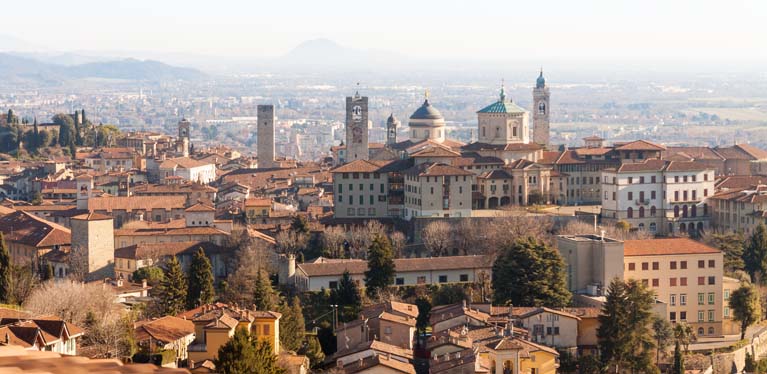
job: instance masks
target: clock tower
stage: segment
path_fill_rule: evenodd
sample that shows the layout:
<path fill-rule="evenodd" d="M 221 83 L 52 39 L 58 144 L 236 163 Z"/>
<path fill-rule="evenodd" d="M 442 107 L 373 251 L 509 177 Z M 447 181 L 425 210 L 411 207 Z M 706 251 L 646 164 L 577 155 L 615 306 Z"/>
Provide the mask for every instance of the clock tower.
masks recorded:
<path fill-rule="evenodd" d="M 386 143 L 388 147 L 397 143 L 397 130 L 400 124 L 399 120 L 392 113 L 387 120 L 386 126 L 387 130 L 387 139 Z"/>
<path fill-rule="evenodd" d="M 369 156 L 368 131 L 368 97 L 360 96 L 358 91 L 353 97 L 346 97 L 346 162 L 351 162 L 357 160 L 367 160 Z"/>
<path fill-rule="evenodd" d="M 550 121 L 550 105 L 550 93 L 541 69 L 540 74 L 536 81 L 536 86 L 533 91 L 533 138 L 534 142 L 545 147 L 549 147 Z"/>

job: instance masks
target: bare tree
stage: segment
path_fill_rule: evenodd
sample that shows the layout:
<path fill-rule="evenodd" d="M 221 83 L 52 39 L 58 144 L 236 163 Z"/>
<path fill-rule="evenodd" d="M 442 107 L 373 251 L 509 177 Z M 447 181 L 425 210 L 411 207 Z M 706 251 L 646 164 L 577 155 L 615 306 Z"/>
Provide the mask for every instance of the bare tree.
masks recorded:
<path fill-rule="evenodd" d="M 450 254 L 449 250 L 453 243 L 453 230 L 450 224 L 443 220 L 435 220 L 425 226 L 421 233 L 421 237 L 425 247 L 429 252 L 431 256 L 446 256 Z"/>
<path fill-rule="evenodd" d="M 279 253 L 294 254 L 304 249 L 308 242 L 308 235 L 292 230 L 286 230 L 278 233 L 275 238 L 276 244 L 276 248 Z"/>
<path fill-rule="evenodd" d="M 321 240 L 324 247 L 329 253 L 331 258 L 340 258 L 343 244 L 346 239 L 346 231 L 342 228 L 338 226 L 330 226 L 326 227 L 321 236 Z"/>
<path fill-rule="evenodd" d="M 121 315 L 122 308 L 115 302 L 116 296 L 112 288 L 100 283 L 83 284 L 77 281 L 66 281 L 48 282 L 43 284 L 34 290 L 24 304 L 25 309 L 36 315 L 55 315 L 76 325 L 83 326 L 90 313 L 102 320 L 117 318 Z"/>
<path fill-rule="evenodd" d="M 476 220 L 470 219 L 462 219 L 458 224 L 453 226 L 454 233 L 455 237 L 454 244 L 461 254 L 466 255 L 483 253 L 483 249 L 481 245 L 479 245 L 483 236 L 481 227 Z"/>
<path fill-rule="evenodd" d="M 29 297 L 34 289 L 39 285 L 40 281 L 32 266 L 18 265 L 12 265 L 9 274 L 9 282 L 10 296 L 9 301 L 14 303 L 21 304 Z"/>
<path fill-rule="evenodd" d="M 249 305 L 253 303 L 254 287 L 259 271 L 273 272 L 277 254 L 261 241 L 249 240 L 247 241 L 241 241 L 237 251 L 236 259 L 233 265 L 235 270 L 227 276 L 226 286 L 222 295 L 222 301 L 242 306 Z"/>
<path fill-rule="evenodd" d="M 402 232 L 395 230 L 389 236 L 394 254 L 397 258 L 401 257 L 407 241 L 406 236 Z"/>

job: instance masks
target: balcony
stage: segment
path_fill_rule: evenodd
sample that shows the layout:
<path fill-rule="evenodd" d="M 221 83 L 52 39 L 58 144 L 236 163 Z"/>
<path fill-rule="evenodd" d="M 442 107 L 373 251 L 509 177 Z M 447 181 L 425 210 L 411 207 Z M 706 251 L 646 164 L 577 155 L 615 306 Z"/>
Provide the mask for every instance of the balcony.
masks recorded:
<path fill-rule="evenodd" d="M 650 200 L 649 199 L 645 199 L 643 200 L 639 199 L 634 201 L 637 206 L 646 206 L 650 204 Z"/>

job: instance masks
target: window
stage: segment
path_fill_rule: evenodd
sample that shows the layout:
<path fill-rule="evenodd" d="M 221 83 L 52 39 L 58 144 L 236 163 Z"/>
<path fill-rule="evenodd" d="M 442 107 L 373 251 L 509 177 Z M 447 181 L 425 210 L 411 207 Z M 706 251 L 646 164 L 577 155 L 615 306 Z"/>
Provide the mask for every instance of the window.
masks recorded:
<path fill-rule="evenodd" d="M 676 304 L 676 295 L 674 294 L 670 294 L 669 303 L 671 306 L 675 306 Z"/>
<path fill-rule="evenodd" d="M 645 183 L 645 179 L 644 176 L 640 176 L 639 178 L 639 182 L 640 184 L 644 184 Z"/>
<path fill-rule="evenodd" d="M 633 177 L 628 177 L 628 184 L 632 184 L 633 182 Z M 631 194 L 631 192 L 629 192 L 629 197 Z M 628 198 L 631 199 L 631 197 Z"/>
<path fill-rule="evenodd" d="M 670 285 L 671 287 L 675 287 L 677 284 L 677 278 L 670 278 Z"/>
<path fill-rule="evenodd" d="M 441 275 L 437 278 L 439 279 L 439 283 L 446 283 L 447 281 L 447 276 L 445 275 Z"/>
<path fill-rule="evenodd" d="M 468 282 L 468 274 L 460 274 L 459 278 L 461 282 Z"/>
<path fill-rule="evenodd" d="M 651 183 L 656 183 L 656 176 L 651 176 Z"/>
<path fill-rule="evenodd" d="M 709 310 L 708 313 L 708 321 L 710 322 L 714 322 L 715 318 L 715 311 L 713 310 Z"/>
<path fill-rule="evenodd" d="M 384 328 L 384 332 L 386 335 L 390 335 L 392 333 L 392 329 L 391 326 L 387 326 Z"/>
<path fill-rule="evenodd" d="M 651 199 L 656 199 L 656 191 L 651 191 Z"/>
<path fill-rule="evenodd" d="M 679 305 L 683 306 L 686 305 L 686 294 L 680 294 L 679 297 Z"/>
<path fill-rule="evenodd" d="M 699 260 L 698 263 L 698 268 L 705 268 L 705 260 Z"/>
<path fill-rule="evenodd" d="M 675 270 L 677 267 L 677 262 L 675 261 L 671 261 L 670 264 L 670 269 Z"/>
<path fill-rule="evenodd" d="M 263 335 L 269 335 L 270 333 L 270 325 L 263 325 Z"/>
<path fill-rule="evenodd" d="M 708 294 L 708 304 L 713 305 L 715 302 L 715 293 L 712 292 Z"/>
<path fill-rule="evenodd" d="M 676 321 L 676 312 L 670 312 L 669 316 L 669 320 L 672 321 Z"/>
<path fill-rule="evenodd" d="M 628 199 L 629 201 L 633 200 L 633 192 L 629 191 L 628 194 Z"/>
<path fill-rule="evenodd" d="M 700 322 L 704 322 L 704 311 L 698 311 L 698 320 L 696 321 Z"/>
<path fill-rule="evenodd" d="M 635 269 L 635 263 L 629 263 L 628 266 L 628 270 L 630 271 L 634 271 Z"/>
<path fill-rule="evenodd" d="M 715 260 L 709 260 L 708 263 L 708 267 L 710 268 L 714 268 L 715 266 Z"/>
<path fill-rule="evenodd" d="M 708 284 L 711 285 L 715 285 L 716 283 L 716 277 L 714 276 L 709 276 L 708 279 Z"/>
<path fill-rule="evenodd" d="M 705 278 L 704 276 L 700 276 L 699 278 L 698 276 L 698 285 L 705 285 Z"/>
<path fill-rule="evenodd" d="M 730 296 L 730 290 L 724 290 L 724 300 L 729 300 Z"/>
<path fill-rule="evenodd" d="M 685 321 L 687 320 L 686 315 L 686 311 L 681 311 L 680 314 L 680 319 L 681 321 Z"/>
<path fill-rule="evenodd" d="M 698 305 L 704 305 L 705 303 L 705 294 L 703 293 L 698 293 Z"/>
<path fill-rule="evenodd" d="M 395 284 L 398 285 L 404 285 L 404 278 L 400 277 L 399 277 L 395 279 Z"/>
<path fill-rule="evenodd" d="M 425 284 L 426 282 L 426 277 L 424 276 L 418 276 L 417 279 L 417 284 Z"/>
<path fill-rule="evenodd" d="M 687 261 L 680 261 L 680 269 L 687 269 Z"/>
<path fill-rule="evenodd" d="M 652 270 L 659 270 L 659 262 L 653 262 L 652 265 Z"/>
<path fill-rule="evenodd" d="M 729 307 L 725 307 L 724 310 L 724 318 L 729 318 L 730 316 L 730 311 Z"/>
<path fill-rule="evenodd" d="M 680 280 L 680 286 L 687 286 L 687 278 L 685 277 L 681 277 Z"/>
<path fill-rule="evenodd" d="M 652 279 L 652 287 L 659 287 L 659 279 L 655 278 L 656 279 Z"/>
<path fill-rule="evenodd" d="M 644 271 L 649 270 L 649 263 L 645 262 L 643 262 L 642 265 L 642 270 Z"/>

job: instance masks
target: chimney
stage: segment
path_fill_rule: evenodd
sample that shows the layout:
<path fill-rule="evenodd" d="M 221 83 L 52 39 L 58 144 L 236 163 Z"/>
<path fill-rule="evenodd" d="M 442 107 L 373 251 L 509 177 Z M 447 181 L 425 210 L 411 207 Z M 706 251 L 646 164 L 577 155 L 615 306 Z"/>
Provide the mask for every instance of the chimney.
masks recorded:
<path fill-rule="evenodd" d="M 10 345 L 10 334 L 7 332 L 5 336 L 5 343 L 6 345 Z"/>
<path fill-rule="evenodd" d="M 603 241 L 604 241 L 604 237 L 606 232 L 605 230 L 601 230 L 600 240 Z"/>
<path fill-rule="evenodd" d="M 147 281 L 148 280 L 144 279 L 142 281 L 142 288 L 145 289 L 147 288 Z"/>

